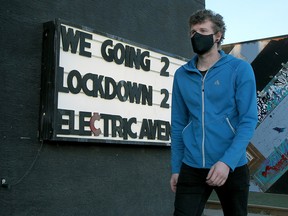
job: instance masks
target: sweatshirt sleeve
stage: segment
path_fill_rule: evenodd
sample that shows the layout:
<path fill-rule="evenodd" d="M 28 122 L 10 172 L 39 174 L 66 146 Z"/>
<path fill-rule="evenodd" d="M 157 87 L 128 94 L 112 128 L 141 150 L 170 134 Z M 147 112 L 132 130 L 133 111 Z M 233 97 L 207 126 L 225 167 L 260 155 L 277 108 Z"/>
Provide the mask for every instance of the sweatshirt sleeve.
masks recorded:
<path fill-rule="evenodd" d="M 236 128 L 236 132 L 233 141 L 232 145 L 226 151 L 220 161 L 226 163 L 233 171 L 238 163 L 240 159 L 246 151 L 249 142 L 253 136 L 258 120 L 257 109 L 256 84 L 253 70 L 250 64 L 242 60 L 236 69 L 235 86 L 236 94 L 235 98 L 239 115 L 239 123 Z"/>
<path fill-rule="evenodd" d="M 188 122 L 188 110 L 182 96 L 179 86 L 179 73 L 181 73 L 182 72 L 178 69 L 175 74 L 173 82 L 172 98 L 171 125 L 171 157 L 172 173 L 179 173 L 184 155 L 184 145 L 182 137 L 182 132 Z"/>

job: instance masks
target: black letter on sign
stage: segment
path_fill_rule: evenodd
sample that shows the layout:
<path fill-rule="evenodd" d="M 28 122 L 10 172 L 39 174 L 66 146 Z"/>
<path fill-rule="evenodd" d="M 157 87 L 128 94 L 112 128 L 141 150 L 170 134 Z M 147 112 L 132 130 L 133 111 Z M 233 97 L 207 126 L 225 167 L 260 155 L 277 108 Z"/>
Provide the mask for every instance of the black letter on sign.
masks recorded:
<path fill-rule="evenodd" d="M 80 47 L 79 54 L 83 56 L 85 56 L 91 58 L 91 52 L 85 51 L 85 48 L 91 48 L 91 43 L 86 42 L 85 39 L 93 40 L 92 39 L 92 35 L 84 32 L 81 32 L 80 35 Z"/>
<path fill-rule="evenodd" d="M 141 60 L 144 60 L 142 59 L 141 58 L 141 50 L 139 49 L 137 49 L 137 55 L 134 48 L 135 47 L 130 47 L 130 53 L 129 64 L 128 66 L 132 68 L 133 68 L 133 62 L 135 66 L 135 69 L 140 69 L 140 64 Z M 127 50 L 126 51 L 127 53 Z"/>
<path fill-rule="evenodd" d="M 58 78 L 57 84 L 58 90 L 57 88 L 58 92 L 70 93 L 69 92 L 69 91 L 67 87 L 64 87 L 63 76 L 64 78 L 64 69 L 63 67 L 59 67 L 57 71 L 57 80 Z"/>
<path fill-rule="evenodd" d="M 105 77 L 105 99 L 110 100 L 110 99 L 114 99 L 116 95 L 117 91 L 116 90 L 116 83 L 114 79 L 109 77 Z M 110 92 L 110 83 L 112 86 L 112 91 L 110 95 Z"/>
<path fill-rule="evenodd" d="M 165 63 L 163 67 L 160 72 L 160 76 L 170 77 L 169 76 L 169 72 L 167 70 L 169 66 L 170 61 L 169 60 L 167 57 L 163 57 L 160 59 L 162 60 L 160 61 Z"/>
<path fill-rule="evenodd" d="M 57 112 L 56 129 L 56 133 L 59 134 L 63 134 L 67 135 L 72 134 L 77 134 L 75 130 L 74 132 L 74 111 L 72 110 L 68 110 L 58 109 Z M 68 129 L 63 129 L 62 126 L 68 126 Z M 64 116 L 68 117 L 68 119 L 62 117 Z"/>
<path fill-rule="evenodd" d="M 117 96 L 120 101 L 125 102 L 128 98 L 128 88 L 127 83 L 123 80 L 122 80 L 118 82 L 117 89 Z M 122 92 L 122 88 L 123 86 L 123 91 L 125 92 Z M 130 83 L 129 80 L 128 82 Z"/>
<path fill-rule="evenodd" d="M 124 46 L 120 43 L 119 43 L 115 45 L 114 50 L 114 60 L 116 64 L 120 65 L 124 62 L 125 56 L 125 50 Z"/>
<path fill-rule="evenodd" d="M 142 104 L 145 105 L 146 105 L 146 100 L 149 106 L 152 106 L 152 101 L 153 97 L 152 95 L 153 91 L 152 86 L 148 86 L 148 88 L 148 90 L 146 85 L 145 85 L 143 85 L 142 88 Z"/>
<path fill-rule="evenodd" d="M 145 59 L 145 57 L 150 57 L 150 53 L 148 51 L 144 51 L 141 55 L 141 60 L 140 65 L 141 63 L 141 68 L 145 71 L 150 71 L 150 61 L 149 59 Z"/>
<path fill-rule="evenodd" d="M 91 131 L 89 131 L 85 130 L 85 127 L 89 127 L 90 126 L 90 122 L 91 114 L 90 112 L 81 112 L 80 110 L 79 115 L 79 135 L 82 136 L 91 136 Z M 89 118 L 89 121 L 85 120 L 85 118 Z"/>
<path fill-rule="evenodd" d="M 61 31 L 62 41 L 63 51 L 64 51 L 68 52 L 70 44 L 71 46 L 71 53 L 76 53 L 77 51 L 78 44 L 80 36 L 80 32 L 78 30 L 74 36 L 74 32 L 72 28 L 68 28 L 68 32 L 66 34 L 66 28 L 65 26 L 61 26 Z"/>
<path fill-rule="evenodd" d="M 103 98 L 105 98 L 105 94 L 103 88 L 102 83 L 104 76 L 100 75 L 99 74 L 99 78 L 98 75 L 95 75 L 94 77 L 95 79 L 93 81 L 93 95 L 94 97 L 98 97 L 98 92 L 100 93 L 100 97 Z"/>
<path fill-rule="evenodd" d="M 123 137 L 123 124 L 122 117 L 118 115 L 113 115 L 111 119 L 112 121 L 112 137 L 117 137 L 117 133 L 116 135 L 117 132 L 119 137 Z M 119 124 L 116 123 L 118 122 Z"/>
<path fill-rule="evenodd" d="M 90 90 L 87 85 L 88 85 L 88 80 L 90 79 L 93 83 L 95 75 L 91 73 L 87 73 L 89 74 L 85 74 L 83 77 L 82 82 L 82 88 L 84 93 L 88 96 L 89 96 L 93 97 L 94 95 L 93 89 Z"/>
<path fill-rule="evenodd" d="M 156 120 L 155 119 L 155 123 L 157 121 L 158 128 L 158 132 L 157 134 L 158 140 L 162 140 L 167 141 L 169 140 L 170 132 L 170 123 L 168 121 Z"/>
<path fill-rule="evenodd" d="M 169 108 L 170 106 L 167 102 L 169 98 L 169 91 L 166 89 L 161 89 L 161 95 L 164 94 L 164 97 L 160 105 L 160 107 L 165 108 Z"/>
<path fill-rule="evenodd" d="M 112 62 L 114 58 L 114 56 L 113 49 L 109 49 L 107 50 L 108 52 L 107 54 L 106 50 L 107 46 L 113 46 L 113 41 L 111 40 L 107 40 L 103 42 L 101 48 L 101 52 L 102 56 L 104 59 L 105 60 L 108 62 Z"/>
<path fill-rule="evenodd" d="M 92 35 L 87 33 L 76 30 L 75 35 L 72 28 L 68 28 L 68 32 L 66 32 L 66 28 L 65 26 L 61 26 L 61 31 L 62 41 L 63 51 L 64 51 L 68 52 L 69 48 L 70 45 L 71 47 L 71 53 L 74 53 L 74 55 L 77 51 L 78 44 L 80 38 L 80 44 L 79 55 L 85 56 L 87 57 L 91 57 L 91 53 L 87 51 L 85 51 L 85 48 L 90 48 L 91 46 L 91 44 L 85 41 L 85 39 L 89 39 L 92 40 Z"/>
<path fill-rule="evenodd" d="M 131 82 L 127 82 L 128 91 L 129 93 L 130 103 L 134 103 L 134 99 L 136 102 L 136 104 L 140 104 L 141 95 L 142 89 L 143 84 L 139 84 L 139 88 L 137 85 L 137 83 L 133 83 L 133 86 Z"/>
<path fill-rule="evenodd" d="M 76 70 L 72 70 L 68 75 L 67 79 L 67 83 L 69 91 L 74 94 L 78 94 L 81 90 L 82 85 L 81 84 L 81 79 L 82 81 L 81 74 Z M 75 77 L 77 81 L 76 86 L 77 87 L 74 87 L 73 82 L 73 78 Z"/>
<path fill-rule="evenodd" d="M 126 119 L 128 118 L 123 118 L 123 124 L 124 122 L 123 131 L 123 139 L 126 140 L 128 139 L 128 135 L 132 138 L 137 138 L 137 133 L 132 131 L 132 123 L 136 124 L 137 123 L 137 119 L 134 117 L 133 117 L 128 120 Z"/>
<path fill-rule="evenodd" d="M 104 137 L 108 137 L 109 135 L 109 120 L 113 119 L 112 118 L 112 115 L 106 114 L 101 114 L 101 119 L 105 120 L 104 121 Z"/>
<path fill-rule="evenodd" d="M 147 119 L 143 119 L 141 128 L 140 132 L 139 139 L 143 139 L 145 135 L 149 140 L 150 135 L 150 131 L 149 128 L 148 121 Z"/>

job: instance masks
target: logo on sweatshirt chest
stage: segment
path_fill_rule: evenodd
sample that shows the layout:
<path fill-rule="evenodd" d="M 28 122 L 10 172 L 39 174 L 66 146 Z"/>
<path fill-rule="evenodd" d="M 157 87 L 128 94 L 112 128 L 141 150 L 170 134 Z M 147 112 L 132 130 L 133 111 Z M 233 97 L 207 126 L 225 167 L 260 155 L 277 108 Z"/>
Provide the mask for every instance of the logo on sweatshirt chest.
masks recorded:
<path fill-rule="evenodd" d="M 214 81 L 214 85 L 216 86 L 220 86 L 221 84 L 219 80 L 215 80 L 217 81 Z"/>

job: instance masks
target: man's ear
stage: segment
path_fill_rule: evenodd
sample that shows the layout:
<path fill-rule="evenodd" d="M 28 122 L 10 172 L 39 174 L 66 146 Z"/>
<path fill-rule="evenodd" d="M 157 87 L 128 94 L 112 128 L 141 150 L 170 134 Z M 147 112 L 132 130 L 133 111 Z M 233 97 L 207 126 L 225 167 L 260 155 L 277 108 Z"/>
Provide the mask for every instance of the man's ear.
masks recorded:
<path fill-rule="evenodd" d="M 221 40 L 222 34 L 221 32 L 218 32 L 215 34 L 216 38 L 215 42 L 217 42 L 217 43 Z"/>

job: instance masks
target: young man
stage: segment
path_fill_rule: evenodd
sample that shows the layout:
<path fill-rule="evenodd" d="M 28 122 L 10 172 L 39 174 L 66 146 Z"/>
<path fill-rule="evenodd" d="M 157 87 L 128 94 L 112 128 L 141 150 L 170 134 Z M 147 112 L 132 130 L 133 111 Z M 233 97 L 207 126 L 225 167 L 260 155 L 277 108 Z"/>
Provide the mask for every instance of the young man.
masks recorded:
<path fill-rule="evenodd" d="M 191 43 L 196 56 L 176 71 L 174 79 L 172 97 L 172 123 L 171 140 L 172 162 L 172 174 L 170 182 L 172 191 L 176 192 L 175 199 L 175 216 L 200 216 L 212 191 L 215 190 L 220 200 L 222 207 L 225 216 L 242 215 L 247 215 L 247 206 L 249 187 L 249 171 L 247 166 L 246 149 L 249 142 L 253 135 L 257 122 L 257 111 L 255 77 L 251 66 L 246 62 L 226 54 L 218 48 L 224 38 L 226 28 L 222 16 L 209 10 L 202 10 L 197 12 L 190 17 Z"/>

